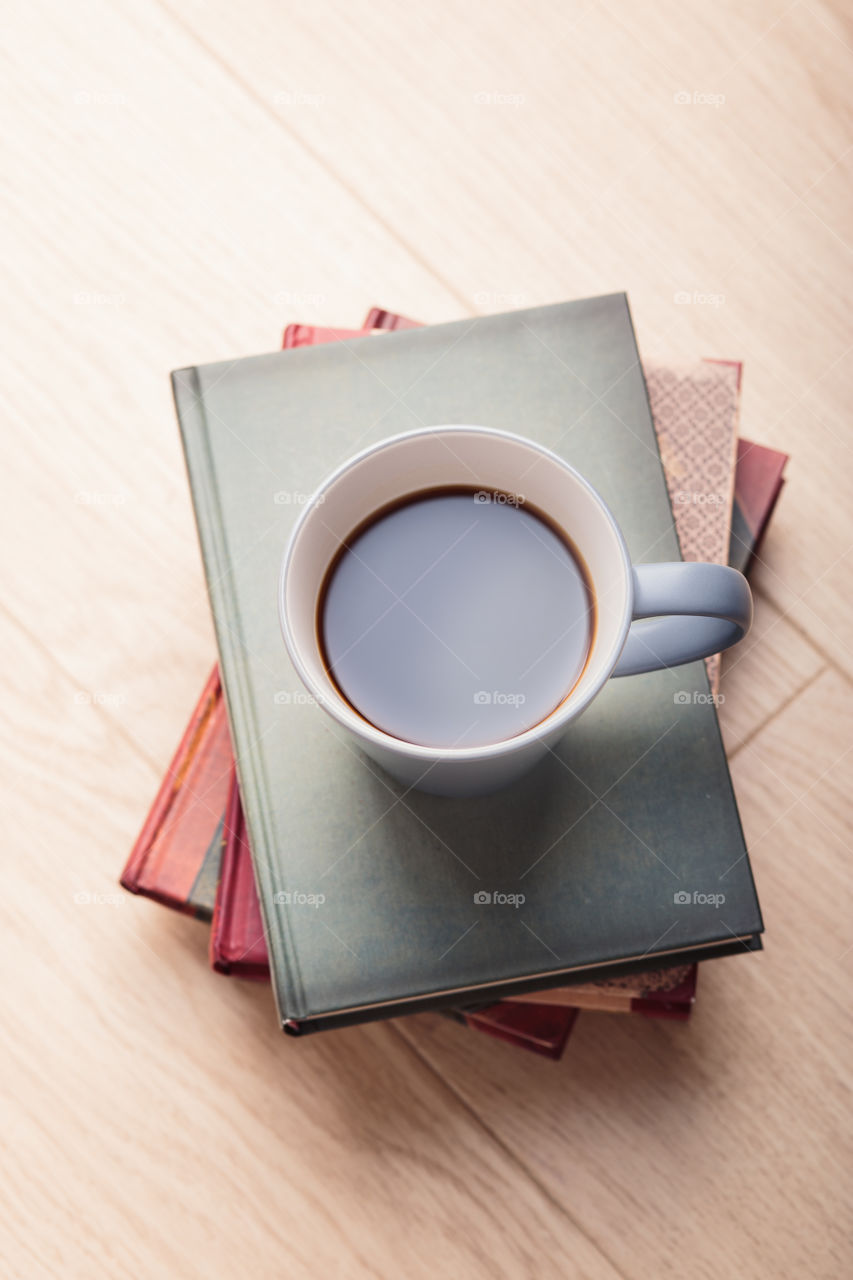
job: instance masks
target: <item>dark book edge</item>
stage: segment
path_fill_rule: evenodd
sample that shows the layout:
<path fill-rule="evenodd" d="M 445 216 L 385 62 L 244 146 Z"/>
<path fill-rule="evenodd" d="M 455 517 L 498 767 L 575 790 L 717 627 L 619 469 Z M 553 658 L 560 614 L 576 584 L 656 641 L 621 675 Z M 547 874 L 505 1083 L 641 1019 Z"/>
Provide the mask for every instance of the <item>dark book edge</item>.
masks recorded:
<path fill-rule="evenodd" d="M 236 770 L 232 769 L 226 809 L 222 824 L 223 834 L 223 850 L 209 942 L 209 958 L 211 967 L 219 973 L 229 974 L 233 971 L 230 961 L 223 953 L 220 943 L 223 930 L 230 921 L 235 869 L 232 850 L 235 826 L 235 810 L 239 809 L 240 799 L 236 778 Z"/>
<path fill-rule="evenodd" d="M 741 438 L 738 442 L 737 466 L 729 548 L 729 563 L 745 573 L 756 557 L 772 514 L 784 484 L 783 472 L 790 457 L 786 453 Z"/>
<path fill-rule="evenodd" d="M 283 1024 L 285 1032 L 295 1036 L 371 1021 L 376 1021 L 416 1013 L 455 1009 L 464 1019 L 465 1009 L 460 1009 L 460 998 L 464 1006 L 466 992 L 457 990 L 449 996 L 427 996 L 413 998 L 387 1005 L 378 1005 L 307 1019 L 286 1018 Z M 489 985 L 482 1002 L 493 1006 L 508 995 L 540 991 L 553 987 L 598 981 L 604 976 L 615 977 L 628 975 L 648 969 L 655 952 L 638 959 L 579 970 L 570 976 L 563 973 L 544 979 L 541 975 L 511 983 Z M 672 954 L 665 959 L 673 965 L 698 962 L 708 959 L 762 950 L 761 936 L 757 933 L 744 939 Z M 472 998 L 468 1003 L 473 1004 L 477 993 L 469 992 Z M 655 967 L 660 967 L 659 952 Z"/>
<path fill-rule="evenodd" d="M 171 376 L 172 391 L 182 440 L 187 479 L 193 499 L 194 516 L 209 603 L 217 633 L 223 691 L 229 723 L 233 727 L 235 720 L 232 698 L 236 698 L 245 707 L 251 707 L 251 695 L 235 650 L 223 640 L 227 626 L 220 621 L 235 614 L 230 582 L 216 475 L 210 456 L 206 420 L 197 367 L 174 370 Z M 279 981 L 271 983 L 280 1023 L 292 1015 L 280 1006 L 280 990 L 291 1008 L 299 1011 L 305 1004 L 299 964 L 287 920 L 282 918 L 277 929 L 267 932 L 267 944 Z M 263 897 L 272 898 L 271 868 L 259 857 L 253 860 L 256 879 L 263 884 Z M 274 844 L 263 807 L 260 803 L 255 818 L 269 848 Z M 255 777 L 263 779 L 265 772 L 255 739 L 249 745 Z M 246 789 L 240 753 L 235 747 L 235 768 L 241 795 L 245 801 Z M 207 545 L 201 531 L 204 524 L 208 535 Z"/>
<path fill-rule="evenodd" d="M 207 922 L 212 921 L 218 885 L 224 839 L 224 814 L 218 824 L 205 854 L 200 868 L 187 896 L 187 903 L 197 918 Z"/>
<path fill-rule="evenodd" d="M 242 850 L 246 837 L 239 786 L 237 781 L 236 770 L 232 770 L 226 813 L 223 822 L 224 840 L 220 875 L 209 945 L 210 966 L 219 973 L 255 981 L 270 981 L 269 964 L 245 959 L 252 948 L 239 943 L 234 947 L 234 913 L 239 900 L 237 888 Z"/>
<path fill-rule="evenodd" d="M 570 1007 L 540 1006 L 532 1003 L 513 1007 L 501 1004 L 487 1006 L 475 1013 L 465 1014 L 461 1020 L 468 1028 L 555 1061 L 560 1059 L 581 1011 Z M 551 1024 L 549 1035 L 543 1032 L 542 1021 Z M 535 1030 L 533 1025 L 537 1018 L 541 1019 Z"/>

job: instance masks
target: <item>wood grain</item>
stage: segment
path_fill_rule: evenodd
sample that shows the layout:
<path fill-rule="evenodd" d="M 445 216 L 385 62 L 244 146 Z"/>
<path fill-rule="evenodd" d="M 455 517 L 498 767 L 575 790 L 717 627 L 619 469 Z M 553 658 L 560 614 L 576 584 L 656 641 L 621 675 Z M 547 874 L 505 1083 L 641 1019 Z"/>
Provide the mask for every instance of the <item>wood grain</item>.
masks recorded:
<path fill-rule="evenodd" d="M 761 956 L 724 959 L 702 966 L 697 1009 L 689 1028 L 610 1015 L 582 1015 L 562 1075 L 519 1061 L 510 1049 L 497 1053 L 426 1018 L 401 1024 L 406 1037 L 544 1183 L 557 1201 L 572 1208 L 625 1276 L 706 1277 L 729 1275 L 836 1278 L 848 1269 L 851 1216 L 846 1189 L 853 1146 L 846 1097 L 852 1033 L 844 1008 L 853 956 L 850 850 L 853 810 L 849 787 L 853 693 L 844 678 L 828 671 L 807 688 L 734 758 L 733 773 L 769 934 Z M 818 741 L 813 726 L 825 726 Z"/>
<path fill-rule="evenodd" d="M 7 316 L 0 385 L 6 434 L 2 478 L 4 713 L 0 727 L 7 839 L 2 918 L 2 1248 L 5 1274 L 20 1276 L 574 1277 L 836 1277 L 851 1272 L 845 1179 L 849 1180 L 851 755 L 853 700 L 849 409 L 853 360 L 849 322 L 852 29 L 842 7 L 821 1 L 633 5 L 617 0 L 559 5 L 502 0 L 480 9 L 450 0 L 406 7 L 379 0 L 232 7 L 223 0 L 83 0 L 74 6 L 12 0 L 2 50 L 2 279 Z M 166 374 L 175 366 L 274 348 L 287 321 L 356 325 L 373 302 L 431 321 L 627 288 L 645 354 L 744 358 L 743 434 L 793 453 L 786 486 L 756 573 L 756 631 L 724 664 L 721 717 L 768 928 L 765 953 L 705 964 L 695 1020 L 686 1027 L 585 1013 L 557 1067 L 427 1015 L 291 1043 L 278 1034 L 268 989 L 210 973 L 203 926 L 118 892 L 117 874 L 215 653 Z"/>

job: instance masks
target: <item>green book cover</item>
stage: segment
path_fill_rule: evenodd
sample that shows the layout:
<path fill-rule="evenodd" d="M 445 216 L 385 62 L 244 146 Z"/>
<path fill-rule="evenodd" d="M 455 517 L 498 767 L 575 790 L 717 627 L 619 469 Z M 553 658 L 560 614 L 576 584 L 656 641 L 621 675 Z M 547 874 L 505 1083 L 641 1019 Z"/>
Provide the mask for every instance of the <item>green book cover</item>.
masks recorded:
<path fill-rule="evenodd" d="M 484 798 L 449 799 L 408 791 L 369 761 L 307 695 L 289 662 L 279 629 L 277 594 L 281 556 L 301 505 L 331 470 L 364 446 L 405 430 L 442 423 L 472 423 L 520 433 L 558 452 L 590 480 L 613 509 L 635 563 L 680 559 L 680 555 L 626 297 L 615 295 L 179 370 L 172 377 L 220 655 L 221 667 L 280 1016 L 287 1030 L 300 1031 L 615 975 L 636 968 L 758 949 L 761 919 L 704 663 L 611 681 L 545 762 L 506 791 Z"/>

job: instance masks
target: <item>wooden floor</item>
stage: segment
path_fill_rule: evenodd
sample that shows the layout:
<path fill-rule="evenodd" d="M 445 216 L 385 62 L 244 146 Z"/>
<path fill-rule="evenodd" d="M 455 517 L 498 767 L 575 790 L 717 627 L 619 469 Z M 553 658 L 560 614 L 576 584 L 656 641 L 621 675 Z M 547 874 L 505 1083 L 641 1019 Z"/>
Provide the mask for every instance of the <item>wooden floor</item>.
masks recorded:
<path fill-rule="evenodd" d="M 849 1276 L 851 1082 L 853 635 L 851 238 L 853 28 L 841 0 L 752 0 L 576 3 L 355 0 L 238 4 L 223 0 L 12 0 L 3 21 L 2 171 L 3 647 L 2 1111 L 4 1275 L 31 1277 L 581 1277 L 667 1280 Z M 707 963 L 691 1026 L 582 1014 L 564 1060 L 555 1066 L 428 1015 L 290 1042 L 278 1032 L 269 991 L 209 972 L 204 926 L 117 892 L 117 875 L 215 653 L 167 376 L 172 367 L 275 348 L 285 321 L 356 324 L 372 302 L 432 321 L 627 289 L 644 353 L 744 358 L 743 433 L 793 453 L 787 485 L 756 575 L 756 633 L 726 664 L 722 718 L 768 929 L 764 954 Z"/>

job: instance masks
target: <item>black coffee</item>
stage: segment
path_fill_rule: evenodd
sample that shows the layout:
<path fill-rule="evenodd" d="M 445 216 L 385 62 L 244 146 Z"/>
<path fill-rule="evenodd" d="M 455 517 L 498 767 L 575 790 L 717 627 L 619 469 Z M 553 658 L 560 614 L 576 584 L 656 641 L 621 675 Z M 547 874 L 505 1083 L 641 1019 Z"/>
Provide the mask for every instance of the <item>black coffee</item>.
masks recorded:
<path fill-rule="evenodd" d="M 425 746 L 472 747 L 508 739 L 539 723 L 560 704 L 579 679 L 587 658 L 594 628 L 594 603 L 582 564 L 564 536 L 530 506 L 511 495 L 464 488 L 442 489 L 419 493 L 377 514 L 353 533 L 330 566 L 320 598 L 318 630 L 329 674 L 345 698 L 366 720 L 390 735 Z"/>

